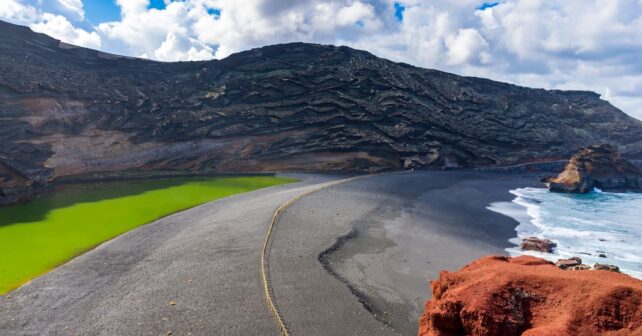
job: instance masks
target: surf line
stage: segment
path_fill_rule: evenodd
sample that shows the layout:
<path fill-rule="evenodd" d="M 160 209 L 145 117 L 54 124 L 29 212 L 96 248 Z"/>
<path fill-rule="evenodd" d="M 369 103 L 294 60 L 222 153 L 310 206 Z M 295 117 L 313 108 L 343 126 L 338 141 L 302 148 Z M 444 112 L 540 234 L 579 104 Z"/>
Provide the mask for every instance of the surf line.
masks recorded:
<path fill-rule="evenodd" d="M 324 184 L 318 187 L 307 191 L 296 196 L 282 204 L 277 208 L 273 214 L 264 242 L 260 258 L 260 270 L 263 289 L 265 298 L 268 308 L 272 314 L 280 331 L 283 336 L 290 336 L 289 331 L 283 318 L 274 301 L 273 292 L 269 275 L 269 263 L 268 265 L 270 243 L 274 230 L 274 228 L 279 219 L 281 213 L 297 201 L 304 197 L 330 187 L 349 182 L 362 178 L 375 175 L 361 175 Z"/>

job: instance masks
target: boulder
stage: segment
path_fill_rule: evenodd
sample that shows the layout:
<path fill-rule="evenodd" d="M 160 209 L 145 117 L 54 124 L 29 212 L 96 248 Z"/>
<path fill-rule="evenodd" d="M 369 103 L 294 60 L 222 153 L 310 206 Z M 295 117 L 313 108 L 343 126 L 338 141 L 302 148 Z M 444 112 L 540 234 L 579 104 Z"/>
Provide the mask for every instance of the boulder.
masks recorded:
<path fill-rule="evenodd" d="M 528 256 L 513 257 L 484 257 L 455 272 L 442 271 L 438 279 L 431 282 L 432 298 L 427 303 L 419 324 L 419 336 L 473 335 L 478 336 L 559 335 L 642 335 L 642 281 L 620 273 L 595 271 L 571 272 L 562 270 L 545 260 Z"/>
<path fill-rule="evenodd" d="M 567 266 L 566 270 L 576 271 L 580 271 L 589 270 L 592 268 L 588 265 L 584 264 L 578 264 L 580 265 L 576 265 L 568 267 Z"/>
<path fill-rule="evenodd" d="M 632 163 L 622 158 L 621 157 L 616 147 L 607 144 L 589 146 L 581 149 L 579 153 L 573 156 L 566 165 L 564 171 L 556 177 L 547 178 L 543 180 L 551 191 L 558 192 L 581 193 L 587 193 L 597 188 L 608 191 L 631 191 L 642 192 L 642 170 Z"/>
<path fill-rule="evenodd" d="M 604 264 L 596 263 L 593 267 L 593 269 L 598 270 L 602 270 L 614 272 L 620 272 L 619 267 L 614 265 Z"/>
<path fill-rule="evenodd" d="M 530 237 L 522 240 L 520 247 L 523 250 L 529 250 L 538 251 L 542 252 L 549 253 L 553 252 L 553 250 L 557 245 L 549 239 L 542 239 L 535 237 Z"/>
<path fill-rule="evenodd" d="M 568 269 L 569 267 L 573 267 L 578 266 L 582 264 L 582 262 L 581 258 L 577 257 L 571 257 L 573 258 L 565 259 L 560 259 L 554 264 L 558 267 L 562 269 Z"/>

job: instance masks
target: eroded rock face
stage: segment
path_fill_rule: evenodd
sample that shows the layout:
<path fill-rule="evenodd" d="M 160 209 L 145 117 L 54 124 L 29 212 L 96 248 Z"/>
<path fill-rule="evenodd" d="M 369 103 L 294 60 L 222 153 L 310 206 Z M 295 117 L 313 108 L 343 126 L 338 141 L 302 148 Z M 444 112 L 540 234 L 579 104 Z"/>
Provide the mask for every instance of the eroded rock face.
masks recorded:
<path fill-rule="evenodd" d="M 584 148 L 570 159 L 563 172 L 556 177 L 544 179 L 551 191 L 559 192 L 582 193 L 590 192 L 595 188 L 611 191 L 633 191 L 642 192 L 642 170 L 632 163 L 622 158 L 619 152 L 614 146 L 607 144 L 589 146 Z"/>
<path fill-rule="evenodd" d="M 419 336 L 440 336 L 463 335 L 488 336 L 549 335 L 642 335 L 642 281 L 623 274 L 602 270 L 575 272 L 561 270 L 548 261 L 528 256 L 514 257 L 486 257 L 473 262 L 457 272 L 442 272 L 439 279 L 432 282 L 433 299 L 426 303 L 426 309 L 420 320 Z"/>
<path fill-rule="evenodd" d="M 592 92 L 535 90 L 478 78 L 464 77 L 383 60 L 363 51 L 348 48 L 299 43 L 270 46 L 236 54 L 219 61 L 164 63 L 117 56 L 68 45 L 25 28 L 0 21 L 0 193 L 28 194 L 61 176 L 101 172 L 168 170 L 198 172 L 323 171 L 373 171 L 392 169 L 495 166 L 565 158 L 583 145 L 607 141 L 619 145 L 627 155 L 642 158 L 642 122 L 629 117 Z"/>

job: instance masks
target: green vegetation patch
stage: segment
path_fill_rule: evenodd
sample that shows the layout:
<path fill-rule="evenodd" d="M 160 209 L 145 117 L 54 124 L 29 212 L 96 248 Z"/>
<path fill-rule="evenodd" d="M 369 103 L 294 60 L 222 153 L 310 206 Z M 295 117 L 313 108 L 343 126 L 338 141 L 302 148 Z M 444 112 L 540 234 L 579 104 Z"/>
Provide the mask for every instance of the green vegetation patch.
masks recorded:
<path fill-rule="evenodd" d="M 54 195 L 43 198 L 30 203 L 0 208 L 0 295 L 5 293 L 108 240 L 137 227 L 173 213 L 228 196 L 257 189 L 296 181 L 290 178 L 266 176 L 246 177 L 196 178 L 182 178 L 159 180 L 98 183 L 61 186 Z"/>

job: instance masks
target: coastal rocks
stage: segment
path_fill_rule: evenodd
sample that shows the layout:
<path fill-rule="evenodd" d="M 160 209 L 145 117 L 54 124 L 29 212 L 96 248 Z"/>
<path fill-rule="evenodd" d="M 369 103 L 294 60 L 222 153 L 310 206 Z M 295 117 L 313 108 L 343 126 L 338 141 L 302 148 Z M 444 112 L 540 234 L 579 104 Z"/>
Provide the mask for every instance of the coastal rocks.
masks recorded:
<path fill-rule="evenodd" d="M 632 163 L 622 158 L 616 147 L 606 144 L 585 147 L 577 154 L 570 159 L 563 172 L 556 177 L 543 180 L 551 191 L 558 192 L 581 193 L 586 193 L 590 192 L 595 188 L 611 191 L 633 191 L 642 192 L 642 170 Z"/>
<path fill-rule="evenodd" d="M 559 259 L 554 265 L 563 270 L 590 270 L 591 268 L 590 266 L 582 263 L 582 259 L 578 257 L 572 257 L 568 259 Z M 602 270 L 614 272 L 620 272 L 619 267 L 614 265 L 596 263 L 592 269 L 595 270 Z"/>
<path fill-rule="evenodd" d="M 581 258 L 577 257 L 571 257 L 573 258 L 565 259 L 559 259 L 555 264 L 558 268 L 565 269 L 567 269 L 575 267 L 582 265 L 582 261 Z"/>
<path fill-rule="evenodd" d="M 613 265 L 596 263 L 593 267 L 594 270 L 602 270 L 614 272 L 620 272 L 620 270 L 618 266 Z"/>
<path fill-rule="evenodd" d="M 584 264 L 578 264 L 580 265 L 571 266 L 566 268 L 566 270 L 577 271 L 586 271 L 591 270 L 591 266 Z"/>
<path fill-rule="evenodd" d="M 548 239 L 542 239 L 535 237 L 530 237 L 522 240 L 520 245 L 520 249 L 525 250 L 540 251 L 538 252 L 552 253 L 557 244 Z"/>
<path fill-rule="evenodd" d="M 642 335 L 642 281 L 620 273 L 592 271 L 582 272 L 570 272 L 562 270 L 545 260 L 528 256 L 514 257 L 484 257 L 455 272 L 442 271 L 438 280 L 432 281 L 432 299 L 427 303 L 419 324 L 419 336 L 473 335 L 478 336 L 550 335 Z"/>

